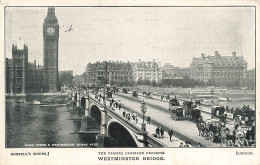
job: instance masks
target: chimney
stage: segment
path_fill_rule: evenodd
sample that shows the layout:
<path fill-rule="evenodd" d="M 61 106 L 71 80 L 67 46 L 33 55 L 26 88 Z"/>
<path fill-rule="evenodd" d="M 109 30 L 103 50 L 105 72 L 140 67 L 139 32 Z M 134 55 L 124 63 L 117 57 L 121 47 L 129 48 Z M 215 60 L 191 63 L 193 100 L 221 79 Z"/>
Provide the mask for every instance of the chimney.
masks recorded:
<path fill-rule="evenodd" d="M 217 58 L 218 55 L 218 51 L 215 51 L 214 53 Z"/>
<path fill-rule="evenodd" d="M 232 52 L 232 57 L 236 58 L 236 52 Z"/>
<path fill-rule="evenodd" d="M 201 53 L 201 58 L 204 59 L 205 57 L 204 53 Z"/>

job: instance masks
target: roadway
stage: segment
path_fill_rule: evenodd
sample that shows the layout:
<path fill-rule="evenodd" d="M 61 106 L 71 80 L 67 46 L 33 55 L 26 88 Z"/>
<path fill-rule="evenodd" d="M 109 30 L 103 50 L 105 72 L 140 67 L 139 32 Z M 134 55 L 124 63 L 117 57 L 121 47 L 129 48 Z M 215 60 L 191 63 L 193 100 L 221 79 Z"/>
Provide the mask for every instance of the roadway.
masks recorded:
<path fill-rule="evenodd" d="M 205 138 L 198 135 L 198 130 L 195 123 L 191 121 L 185 120 L 180 120 L 176 121 L 172 120 L 168 111 L 169 106 L 167 102 L 162 101 L 146 97 L 139 96 L 138 98 L 133 98 L 131 93 L 126 94 L 118 93 L 114 94 L 113 92 L 113 98 L 115 101 L 120 100 L 122 107 L 122 108 L 126 109 L 131 112 L 132 111 L 136 111 L 134 112 L 140 115 L 141 115 L 141 111 L 140 108 L 142 100 L 144 100 L 146 104 L 147 109 L 146 116 L 150 116 L 151 118 L 151 122 L 164 127 L 166 130 L 171 129 L 174 131 L 174 136 L 176 136 L 182 140 L 186 140 L 191 142 L 193 145 L 197 145 L 199 142 L 202 146 L 209 147 L 220 147 L 220 143 L 213 143 L 210 141 L 205 139 Z M 206 119 L 210 118 L 210 114 L 203 114 L 203 118 Z M 154 132 L 150 132 L 151 134 Z"/>

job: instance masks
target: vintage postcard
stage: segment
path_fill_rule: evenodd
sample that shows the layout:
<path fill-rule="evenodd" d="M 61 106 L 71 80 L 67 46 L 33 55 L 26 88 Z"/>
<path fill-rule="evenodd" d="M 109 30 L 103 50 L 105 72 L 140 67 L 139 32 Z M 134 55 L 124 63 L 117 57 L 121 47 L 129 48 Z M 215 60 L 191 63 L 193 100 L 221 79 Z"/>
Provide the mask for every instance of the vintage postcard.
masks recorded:
<path fill-rule="evenodd" d="M 200 164 L 259 164 L 259 112 L 258 108 L 259 100 L 257 72 L 259 68 L 259 2 L 253 1 L 247 3 L 238 1 L 230 3 L 205 2 L 197 4 L 187 3 L 182 4 L 163 2 L 118 4 L 114 2 L 106 3 L 82 3 L 76 4 L 58 2 L 33 4 L 27 3 L 1 3 L 1 33 L 3 37 L 1 41 L 1 117 L 1 141 L 0 164 L 37 164 L 41 165 L 58 164 Z"/>

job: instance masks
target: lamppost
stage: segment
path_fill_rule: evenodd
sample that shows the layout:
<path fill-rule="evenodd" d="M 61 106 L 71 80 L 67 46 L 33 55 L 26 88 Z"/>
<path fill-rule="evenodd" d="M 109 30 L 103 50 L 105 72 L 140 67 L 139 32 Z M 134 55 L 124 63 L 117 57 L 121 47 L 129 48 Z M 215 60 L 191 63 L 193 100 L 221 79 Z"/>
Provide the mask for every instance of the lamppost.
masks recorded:
<path fill-rule="evenodd" d="M 146 124 L 144 122 L 144 116 L 147 110 L 147 106 L 146 108 L 145 103 L 143 99 L 141 107 L 140 106 L 141 110 L 142 114 L 143 112 L 143 123 L 141 125 L 141 129 L 142 131 L 146 131 Z"/>
<path fill-rule="evenodd" d="M 93 72 L 93 84 L 95 87 L 95 72 Z"/>
<path fill-rule="evenodd" d="M 212 100 L 211 101 L 213 105 L 213 101 L 214 89 L 212 87 L 210 92 L 212 96 Z"/>

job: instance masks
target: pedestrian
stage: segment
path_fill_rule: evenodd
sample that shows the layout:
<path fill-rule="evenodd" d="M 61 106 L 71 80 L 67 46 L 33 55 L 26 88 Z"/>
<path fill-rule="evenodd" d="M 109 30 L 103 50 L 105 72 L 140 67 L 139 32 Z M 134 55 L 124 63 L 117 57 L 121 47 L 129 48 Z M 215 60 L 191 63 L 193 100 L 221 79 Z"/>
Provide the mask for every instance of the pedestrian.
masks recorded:
<path fill-rule="evenodd" d="M 179 147 L 184 147 L 182 142 L 181 142 Z"/>
<path fill-rule="evenodd" d="M 158 127 L 159 129 L 158 137 L 160 140 L 161 136 L 161 129 L 162 128 Z"/>
<path fill-rule="evenodd" d="M 114 108 L 115 102 L 112 102 L 112 108 Z"/>
<path fill-rule="evenodd" d="M 120 112 L 121 107 L 121 103 L 120 102 L 118 106 L 119 110 Z"/>
<path fill-rule="evenodd" d="M 102 96 L 100 93 L 99 97 L 101 98 Z"/>
<path fill-rule="evenodd" d="M 110 102 L 110 107 L 112 107 L 112 102 Z"/>
<path fill-rule="evenodd" d="M 125 117 L 126 112 L 124 110 L 123 113 L 123 117 Z"/>
<path fill-rule="evenodd" d="M 231 110 L 231 114 L 233 114 L 234 108 L 232 106 Z"/>
<path fill-rule="evenodd" d="M 198 143 L 198 147 L 201 147 L 201 143 Z"/>
<path fill-rule="evenodd" d="M 161 137 L 164 138 L 164 130 L 163 126 L 160 130 L 161 134 Z"/>
<path fill-rule="evenodd" d="M 156 131 L 157 138 L 158 136 L 159 138 L 159 130 L 160 132 L 159 127 L 157 127 L 155 131 Z"/>
<path fill-rule="evenodd" d="M 150 124 L 150 116 L 148 114 L 147 120 L 147 124 Z"/>
<path fill-rule="evenodd" d="M 170 141 L 173 141 L 171 140 L 173 133 L 174 132 L 170 129 L 168 132 L 169 138 L 170 136 Z"/>
<path fill-rule="evenodd" d="M 134 119 L 135 121 L 135 115 L 136 115 L 134 111 L 132 114 L 133 121 Z"/>
<path fill-rule="evenodd" d="M 128 118 L 127 116 L 128 120 L 129 122 L 131 118 L 129 112 L 128 114 Z"/>
<path fill-rule="evenodd" d="M 138 123 L 138 119 L 139 118 L 135 117 L 136 125 Z"/>
<path fill-rule="evenodd" d="M 117 109 L 118 107 L 118 103 L 116 101 L 115 105 Z"/>

